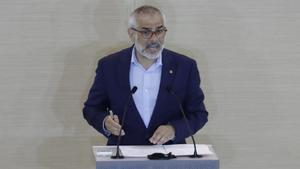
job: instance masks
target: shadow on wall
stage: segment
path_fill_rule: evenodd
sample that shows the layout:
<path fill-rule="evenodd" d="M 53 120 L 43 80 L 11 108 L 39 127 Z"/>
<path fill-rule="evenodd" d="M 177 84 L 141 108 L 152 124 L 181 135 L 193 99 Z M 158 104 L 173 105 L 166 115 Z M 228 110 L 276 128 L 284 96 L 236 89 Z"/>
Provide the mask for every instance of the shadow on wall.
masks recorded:
<path fill-rule="evenodd" d="M 78 135 L 89 136 L 93 130 L 84 119 L 82 113 L 83 104 L 86 101 L 89 90 L 93 82 L 97 65 L 99 59 L 109 54 L 129 46 L 131 45 L 127 42 L 121 42 L 115 43 L 114 39 L 118 38 L 114 36 L 114 32 L 118 32 L 118 29 L 123 26 L 110 26 L 108 31 L 108 27 L 110 24 L 106 22 L 110 19 L 110 15 L 101 13 L 99 13 L 106 9 L 102 2 L 99 2 L 97 7 L 94 12 L 94 24 L 93 22 L 96 34 L 99 38 L 97 40 L 85 45 L 80 46 L 70 50 L 65 56 L 64 63 L 64 69 L 52 104 L 52 108 L 58 121 L 59 121 L 63 127 L 63 135 L 69 136 Z M 117 9 L 109 12 L 120 16 L 125 15 Z M 115 4 L 111 0 L 109 9 L 114 9 Z M 111 37 L 106 34 L 111 34 L 112 39 L 108 39 Z M 107 47 L 111 44 L 115 45 L 112 47 Z M 125 29 L 123 33 L 127 33 Z M 104 140 L 103 144 L 106 144 Z M 100 26 L 102 23 L 103 27 Z M 84 34 L 84 27 L 83 32 Z"/>
<path fill-rule="evenodd" d="M 107 26 L 101 27 L 104 23 L 109 26 L 111 24 L 106 22 L 110 20 L 110 15 L 104 15 L 99 11 L 103 11 L 108 6 L 103 6 L 103 4 L 109 4 L 111 10 L 110 13 L 120 16 L 125 16 L 119 10 L 114 8 L 116 6 L 120 7 L 120 5 L 116 5 L 117 1 L 103 1 L 98 3 L 93 15 L 94 19 L 93 26 L 98 37 L 96 41 L 71 49 L 64 57 L 63 63 L 63 72 L 61 72 L 60 78 L 51 106 L 52 111 L 57 120 L 60 124 L 62 129 L 61 137 L 54 137 L 44 138 L 40 145 L 38 145 L 38 162 L 41 166 L 52 169 L 57 168 L 95 168 L 94 158 L 91 150 L 91 146 L 96 145 L 106 145 L 106 138 L 101 135 L 88 124 L 83 117 L 82 112 L 83 105 L 87 98 L 88 93 L 94 79 L 97 65 L 99 59 L 111 53 L 115 52 L 131 45 L 126 41 L 115 43 L 114 31 L 116 33 L 121 26 L 110 26 L 110 32 L 112 39 L 107 39 Z M 59 16 L 60 10 L 57 15 L 55 13 L 55 19 L 59 20 Z M 84 34 L 85 27 L 90 25 L 82 25 L 83 33 Z M 113 47 L 108 47 L 112 44 L 113 42 Z M 125 29 L 123 33 L 127 33 Z M 82 15 L 82 17 L 88 17 L 86 16 Z"/>
<path fill-rule="evenodd" d="M 113 51 L 117 51 L 127 45 L 121 44 L 115 46 L 117 47 L 107 48 L 98 49 L 96 48 L 102 44 L 98 42 L 97 42 L 84 46 L 78 47 L 66 55 L 65 60 L 64 70 L 59 83 L 60 85 L 57 89 L 56 95 L 52 105 L 53 111 L 63 127 L 63 135 L 89 135 L 92 133 L 88 131 L 90 131 L 92 127 L 88 125 L 88 124 L 83 117 L 82 112 L 83 105 L 87 98 L 89 90 L 94 80 L 96 67 L 99 59 L 105 56 Z M 88 132 L 89 134 L 85 133 Z"/>

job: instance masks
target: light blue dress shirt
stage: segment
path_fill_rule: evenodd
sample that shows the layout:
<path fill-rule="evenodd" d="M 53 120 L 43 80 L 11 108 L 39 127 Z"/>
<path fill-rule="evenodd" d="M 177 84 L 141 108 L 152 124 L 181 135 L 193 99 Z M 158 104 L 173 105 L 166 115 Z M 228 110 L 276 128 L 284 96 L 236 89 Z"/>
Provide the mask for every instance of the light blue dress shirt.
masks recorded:
<path fill-rule="evenodd" d="M 130 76 L 129 74 L 131 88 L 136 85 L 138 89 L 134 95 L 133 93 L 133 98 L 136 106 L 141 117 L 146 127 L 148 127 L 156 102 L 159 90 L 161 77 L 162 67 L 162 55 L 160 51 L 159 56 L 155 63 L 149 68 L 147 70 L 137 61 L 135 46 L 132 51 L 130 70 Z"/>

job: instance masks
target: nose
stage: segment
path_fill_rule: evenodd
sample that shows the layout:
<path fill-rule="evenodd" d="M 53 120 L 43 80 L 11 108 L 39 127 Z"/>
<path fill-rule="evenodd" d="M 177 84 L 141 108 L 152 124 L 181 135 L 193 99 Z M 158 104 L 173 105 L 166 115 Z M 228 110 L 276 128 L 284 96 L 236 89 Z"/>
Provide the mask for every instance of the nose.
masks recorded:
<path fill-rule="evenodd" d="M 157 34 L 156 36 L 156 32 L 152 32 L 152 33 L 149 39 L 150 41 L 155 40 L 159 40 Z"/>

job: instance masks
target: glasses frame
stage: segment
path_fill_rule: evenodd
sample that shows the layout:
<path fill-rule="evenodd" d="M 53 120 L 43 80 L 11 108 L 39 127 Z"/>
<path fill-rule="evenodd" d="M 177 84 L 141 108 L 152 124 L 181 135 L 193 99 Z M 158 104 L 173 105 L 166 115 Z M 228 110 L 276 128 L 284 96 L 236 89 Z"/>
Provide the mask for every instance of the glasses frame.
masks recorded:
<path fill-rule="evenodd" d="M 161 36 L 167 32 L 167 28 L 165 27 L 162 28 L 154 31 L 150 30 L 139 30 L 135 28 L 132 27 L 131 29 L 134 31 L 138 32 L 139 33 L 143 36 L 144 39 L 148 39 L 152 38 L 153 34 L 154 35 L 159 38 Z M 151 33 L 149 36 L 144 34 L 147 33 Z M 160 31 L 162 31 L 161 33 L 157 33 Z"/>

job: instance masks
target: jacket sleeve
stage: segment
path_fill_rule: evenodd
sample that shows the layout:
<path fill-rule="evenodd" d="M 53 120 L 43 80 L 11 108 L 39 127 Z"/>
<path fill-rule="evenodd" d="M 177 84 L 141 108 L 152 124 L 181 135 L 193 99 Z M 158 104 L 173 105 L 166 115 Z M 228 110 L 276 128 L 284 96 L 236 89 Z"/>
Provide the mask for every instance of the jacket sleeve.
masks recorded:
<path fill-rule="evenodd" d="M 105 85 L 105 76 L 104 72 L 103 59 L 101 59 L 98 64 L 98 66 L 96 70 L 96 74 L 93 85 L 92 86 L 89 92 L 89 94 L 87 100 L 84 104 L 83 113 L 84 118 L 86 119 L 88 123 L 105 136 L 108 137 L 107 133 L 103 129 L 103 121 L 108 114 L 108 112 L 106 111 L 109 106 L 108 96 L 107 93 Z"/>
<path fill-rule="evenodd" d="M 200 80 L 199 71 L 198 71 L 196 62 L 193 60 L 191 68 L 189 74 L 188 82 L 186 91 L 186 95 L 185 99 L 181 101 L 184 111 L 185 111 L 189 126 L 190 126 L 192 134 L 194 134 L 204 126 L 208 120 L 208 113 L 205 107 L 204 102 L 204 96 L 203 92 L 200 87 Z M 185 121 L 183 118 L 169 122 L 175 129 L 175 138 L 174 142 L 182 140 L 183 140 L 191 135 L 190 134 Z"/>

